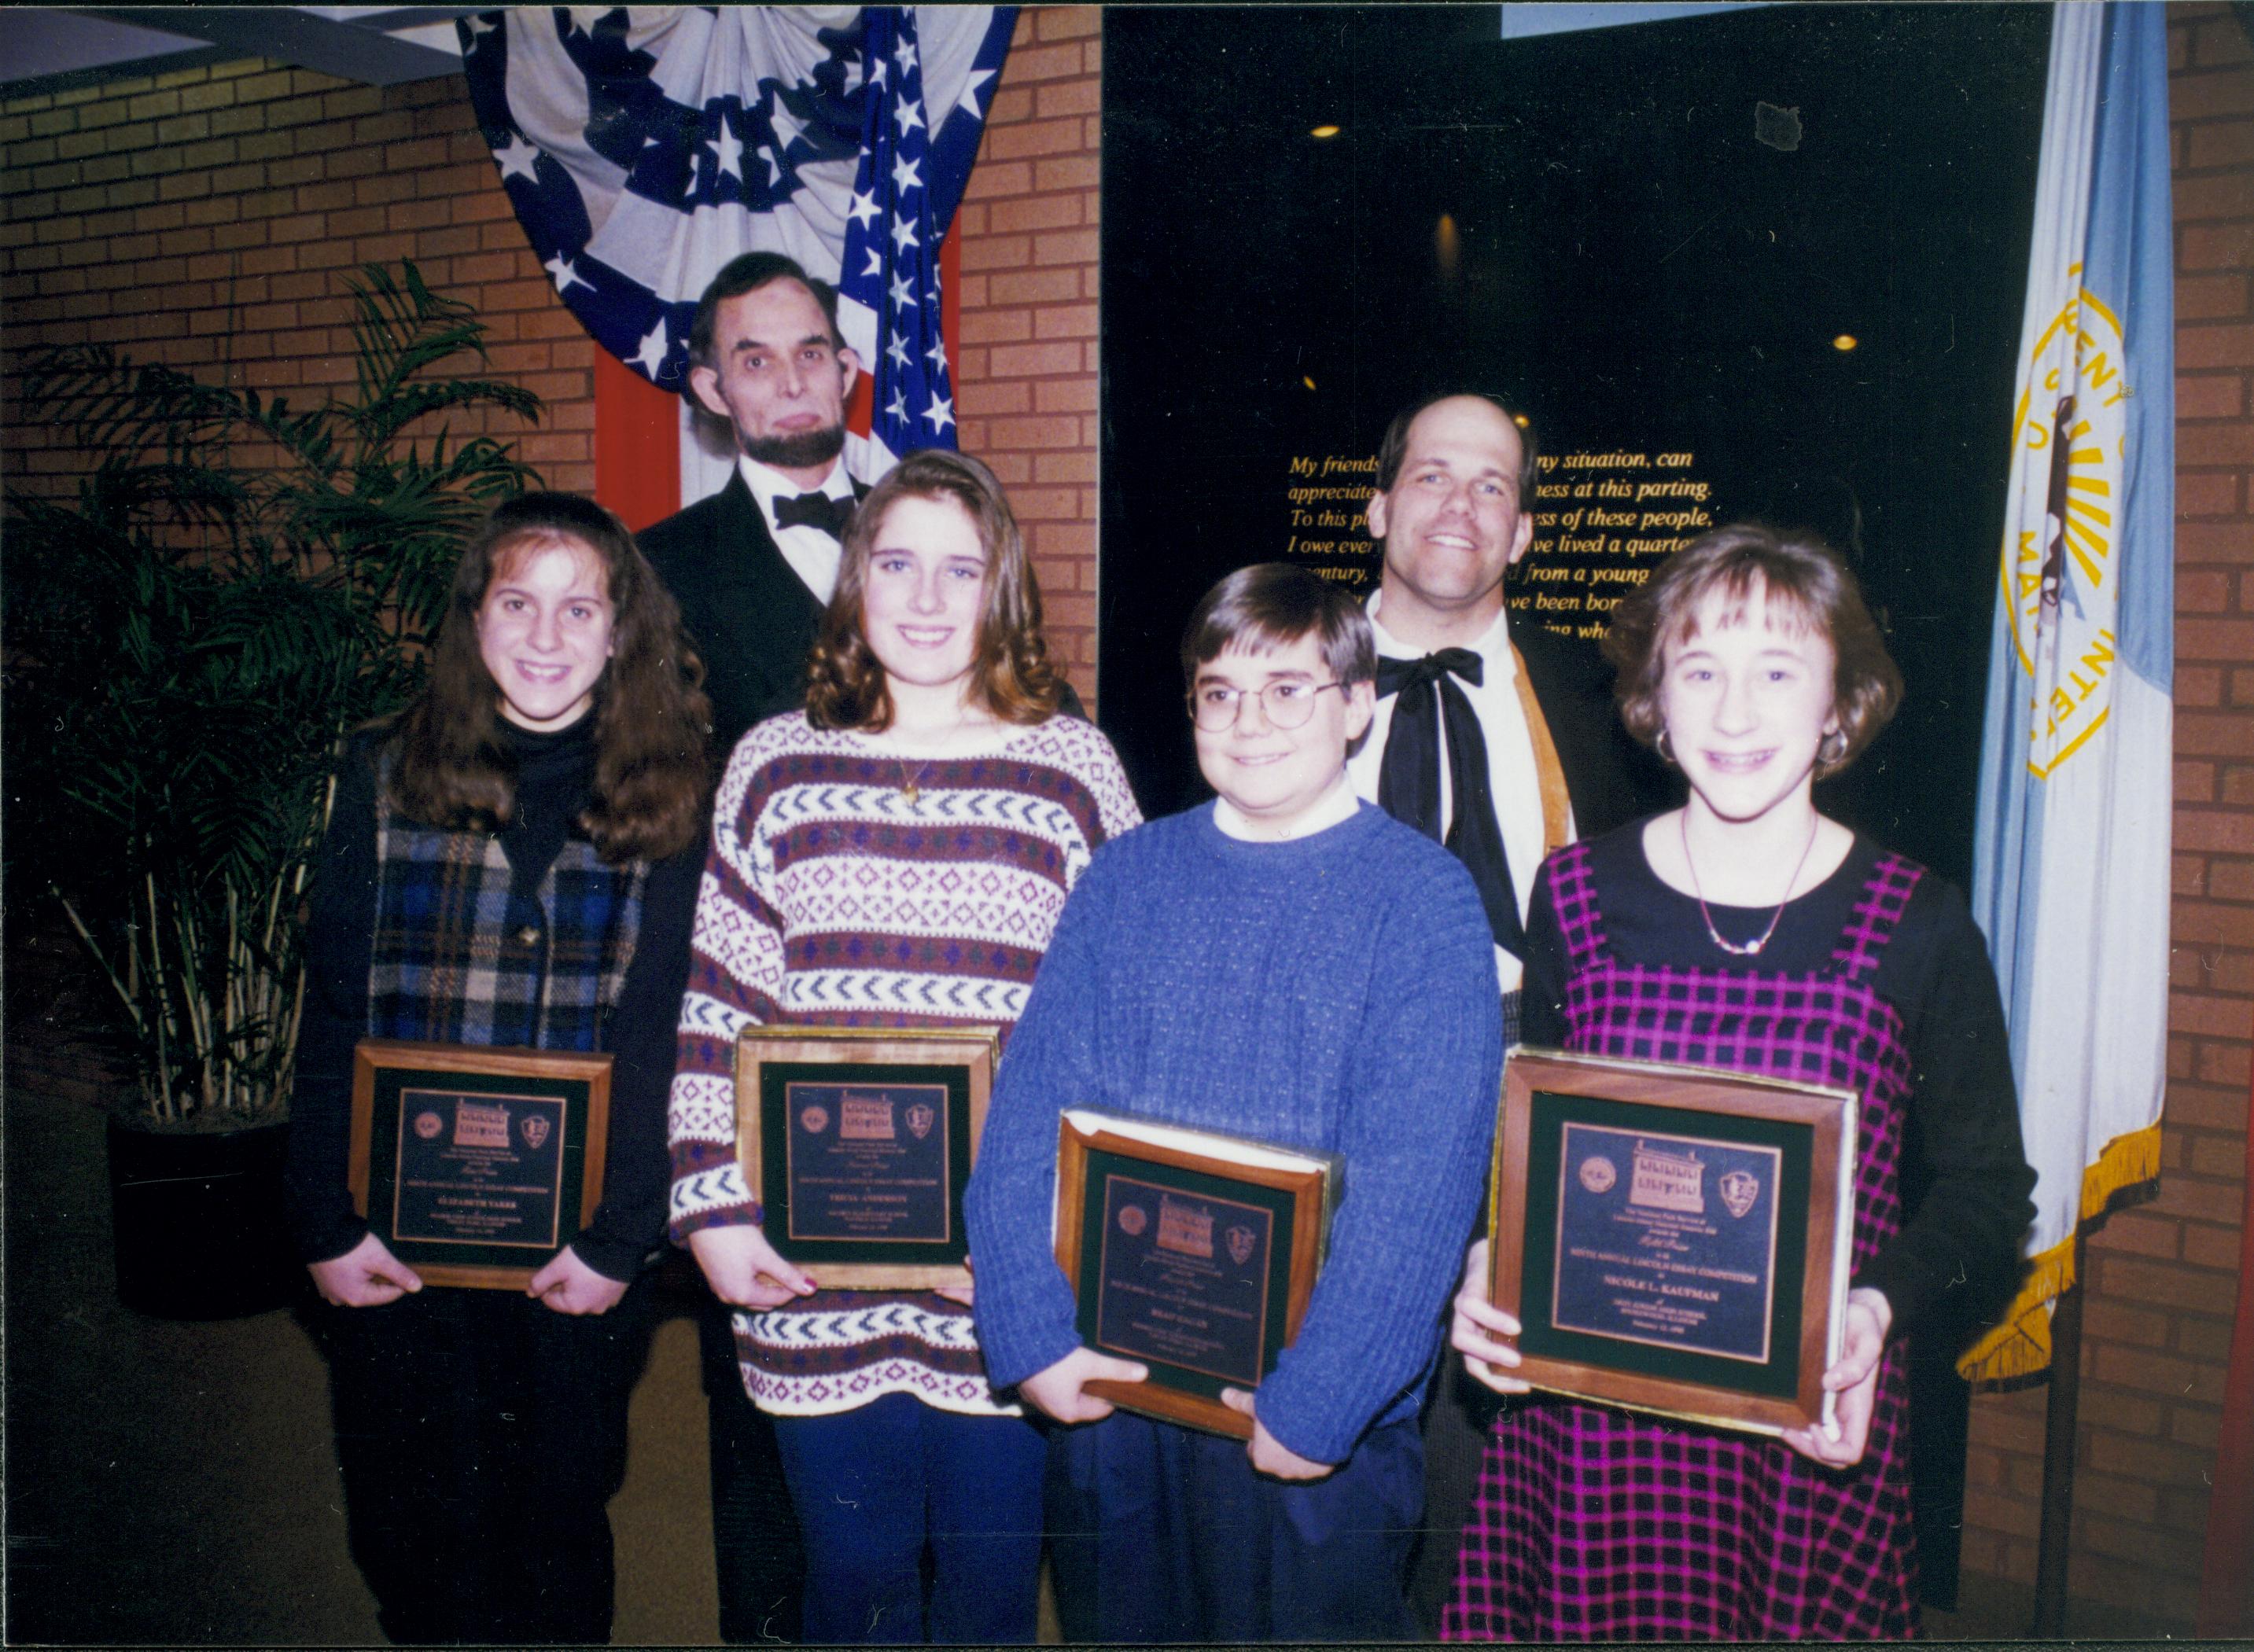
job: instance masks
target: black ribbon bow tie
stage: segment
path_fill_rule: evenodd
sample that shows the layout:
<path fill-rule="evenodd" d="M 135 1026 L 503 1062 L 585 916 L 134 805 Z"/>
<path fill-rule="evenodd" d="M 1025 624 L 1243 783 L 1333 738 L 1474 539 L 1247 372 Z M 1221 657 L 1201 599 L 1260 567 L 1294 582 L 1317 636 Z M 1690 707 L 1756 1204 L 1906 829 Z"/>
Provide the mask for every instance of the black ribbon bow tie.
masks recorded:
<path fill-rule="evenodd" d="M 850 498 L 836 499 L 818 492 L 788 496 L 777 495 L 774 500 L 775 526 L 778 532 L 794 526 L 812 526 L 840 540 L 853 513 L 856 501 Z"/>
<path fill-rule="evenodd" d="M 1516 956 L 1524 956 L 1524 931 L 1490 788 L 1486 739 L 1477 716 L 1455 678 L 1477 685 L 1483 682 L 1484 661 L 1471 650 L 1452 648 L 1413 660 L 1379 658 L 1376 690 L 1380 698 L 1397 695 L 1380 768 L 1378 802 L 1387 812 L 1447 846 L 1468 868 L 1480 895 L 1496 944 Z M 1441 829 L 1440 769 L 1443 725 L 1454 811 L 1445 837 Z"/>

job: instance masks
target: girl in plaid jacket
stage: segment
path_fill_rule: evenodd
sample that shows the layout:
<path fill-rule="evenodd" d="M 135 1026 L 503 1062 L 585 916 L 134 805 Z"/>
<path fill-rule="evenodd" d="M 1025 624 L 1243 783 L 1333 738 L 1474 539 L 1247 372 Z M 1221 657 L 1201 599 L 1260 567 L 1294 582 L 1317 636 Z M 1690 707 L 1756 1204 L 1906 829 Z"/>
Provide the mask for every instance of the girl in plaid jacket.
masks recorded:
<path fill-rule="evenodd" d="M 424 695 L 392 724 L 352 742 L 318 862 L 309 928 L 306 1009 L 294 1093 L 288 1203 L 299 1251 L 326 1306 L 316 1312 L 330 1366 L 352 1546 L 394 1642 L 607 1642 L 611 1628 L 613 1559 L 605 1504 L 623 1479 L 627 1394 L 641 1364 L 651 1318 L 646 1264 L 663 1242 L 665 1095 L 702 849 L 709 711 L 674 603 L 612 514 L 570 494 L 530 494 L 500 504 L 464 550 Z M 602 1200 L 592 1220 L 559 1250 L 525 1257 L 536 1270 L 527 1292 L 429 1287 L 356 1214 L 346 1182 L 354 1047 L 364 1037 L 611 1054 L 613 1066 Z"/>

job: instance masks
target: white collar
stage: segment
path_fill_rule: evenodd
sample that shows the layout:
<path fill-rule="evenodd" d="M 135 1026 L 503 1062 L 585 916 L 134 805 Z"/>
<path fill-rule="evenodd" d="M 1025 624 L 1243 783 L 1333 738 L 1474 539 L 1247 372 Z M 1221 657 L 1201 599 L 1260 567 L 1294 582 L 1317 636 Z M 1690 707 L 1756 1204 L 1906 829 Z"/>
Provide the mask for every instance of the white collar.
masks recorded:
<path fill-rule="evenodd" d="M 1506 681 L 1515 675 L 1516 664 L 1508 637 L 1507 602 L 1488 631 L 1466 646 L 1485 662 L 1487 682 Z M 1407 644 L 1389 633 L 1378 617 L 1382 591 L 1373 593 L 1365 607 L 1374 634 L 1378 654 L 1382 657 L 1413 660 L 1434 651 Z"/>
<path fill-rule="evenodd" d="M 1214 823 L 1224 835 L 1236 840 L 1256 843 L 1281 843 L 1307 837 L 1345 822 L 1359 811 L 1360 801 L 1347 774 L 1342 770 L 1333 787 L 1279 836 L 1262 828 L 1223 797 L 1215 797 Z"/>

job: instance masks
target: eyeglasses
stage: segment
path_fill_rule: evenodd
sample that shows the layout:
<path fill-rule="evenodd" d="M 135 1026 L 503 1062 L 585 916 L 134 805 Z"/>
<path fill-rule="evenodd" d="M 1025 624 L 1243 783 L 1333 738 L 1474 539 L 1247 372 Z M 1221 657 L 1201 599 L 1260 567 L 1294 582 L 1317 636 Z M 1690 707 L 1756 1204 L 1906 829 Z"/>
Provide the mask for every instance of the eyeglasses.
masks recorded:
<path fill-rule="evenodd" d="M 1312 717 L 1319 694 L 1328 688 L 1346 691 L 1349 685 L 1336 681 L 1320 684 L 1286 680 L 1272 682 L 1250 696 L 1259 700 L 1266 720 L 1274 727 L 1289 730 L 1305 725 Z M 1249 691 L 1240 688 L 1215 683 L 1198 687 L 1187 697 L 1190 714 L 1197 728 L 1210 732 L 1224 732 L 1235 726 Z"/>

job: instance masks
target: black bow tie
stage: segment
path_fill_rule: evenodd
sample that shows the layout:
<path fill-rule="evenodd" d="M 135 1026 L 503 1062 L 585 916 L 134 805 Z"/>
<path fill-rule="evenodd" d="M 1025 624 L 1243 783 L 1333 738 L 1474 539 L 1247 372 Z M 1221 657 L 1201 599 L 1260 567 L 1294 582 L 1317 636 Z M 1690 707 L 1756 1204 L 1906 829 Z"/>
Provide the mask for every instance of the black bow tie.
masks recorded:
<path fill-rule="evenodd" d="M 1483 683 L 1484 661 L 1477 653 L 1460 648 L 1450 648 L 1411 660 L 1381 656 L 1378 661 L 1376 696 L 1382 698 L 1410 688 L 1435 682 L 1444 676 L 1453 675 L 1476 686 Z"/>
<path fill-rule="evenodd" d="M 1491 794 L 1486 741 L 1477 714 L 1453 678 L 1480 685 L 1485 662 L 1471 650 L 1452 647 L 1414 660 L 1382 657 L 1378 660 L 1377 696 L 1397 696 L 1381 762 L 1378 802 L 1388 813 L 1446 844 L 1469 869 L 1487 911 L 1494 941 L 1508 951 L 1522 956 L 1525 942 L 1515 889 Z M 1443 724 L 1454 808 L 1445 838 L 1441 830 L 1440 771 Z"/>
<path fill-rule="evenodd" d="M 853 513 L 855 502 L 851 498 L 838 499 L 816 492 L 788 496 L 777 495 L 774 502 L 776 531 L 796 526 L 812 527 L 840 540 Z"/>

